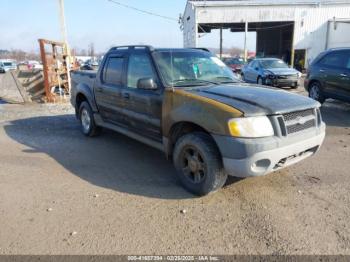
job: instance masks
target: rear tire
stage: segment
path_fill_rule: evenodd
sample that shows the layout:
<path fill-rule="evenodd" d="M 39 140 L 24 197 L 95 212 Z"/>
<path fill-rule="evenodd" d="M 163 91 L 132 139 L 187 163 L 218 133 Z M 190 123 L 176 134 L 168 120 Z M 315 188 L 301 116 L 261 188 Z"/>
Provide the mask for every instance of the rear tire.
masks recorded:
<path fill-rule="evenodd" d="M 219 189 L 225 184 L 228 175 L 224 170 L 220 153 L 216 145 L 208 133 L 196 132 L 182 136 L 176 143 L 173 156 L 173 161 L 179 178 L 183 186 L 190 192 L 197 195 L 202 196 L 206 195 Z"/>
<path fill-rule="evenodd" d="M 83 102 L 82 102 L 79 108 L 79 118 L 81 126 L 81 130 L 84 135 L 89 137 L 93 137 L 99 135 L 101 131 L 101 127 L 97 126 L 94 120 L 93 113 L 91 108 L 89 104 L 85 101 Z"/>
<path fill-rule="evenodd" d="M 308 88 L 309 97 L 321 103 L 321 104 L 325 102 L 325 98 L 322 91 L 321 86 L 319 82 L 313 82 L 312 84 L 311 82 L 309 89 Z"/>

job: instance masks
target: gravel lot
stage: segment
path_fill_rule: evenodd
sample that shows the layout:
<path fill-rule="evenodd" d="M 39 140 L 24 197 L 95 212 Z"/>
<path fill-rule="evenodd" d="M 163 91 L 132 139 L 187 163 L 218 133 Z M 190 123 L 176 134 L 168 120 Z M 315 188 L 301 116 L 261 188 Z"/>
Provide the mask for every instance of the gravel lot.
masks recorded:
<path fill-rule="evenodd" d="M 0 254 L 212 254 L 350 254 L 350 106 L 336 101 L 326 102 L 322 109 L 323 116 L 327 124 L 327 136 L 323 147 L 317 155 L 289 168 L 264 177 L 240 180 L 231 178 L 223 190 L 206 197 L 197 198 L 183 190 L 176 178 L 174 169 L 161 152 L 121 135 L 108 131 L 98 138 L 89 139 L 81 135 L 71 107 L 67 105 L 20 105 L 0 104 Z"/>

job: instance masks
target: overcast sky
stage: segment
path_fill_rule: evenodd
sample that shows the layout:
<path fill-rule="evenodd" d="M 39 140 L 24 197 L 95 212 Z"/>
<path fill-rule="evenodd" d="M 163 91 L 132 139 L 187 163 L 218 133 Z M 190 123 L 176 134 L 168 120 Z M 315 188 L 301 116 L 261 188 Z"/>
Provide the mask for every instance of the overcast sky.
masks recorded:
<path fill-rule="evenodd" d="M 171 21 L 137 12 L 117 5 L 105 0 L 65 0 L 65 11 L 69 43 L 72 48 L 87 49 L 90 42 L 94 43 L 96 51 L 103 52 L 111 46 L 129 44 L 150 44 L 157 47 L 182 47 L 182 34 L 176 21 Z M 22 49 L 28 51 L 38 51 L 37 38 L 56 40 L 61 40 L 61 33 L 59 21 L 58 0 L 1 0 L 0 33 L 0 49 Z M 176 19 L 184 11 L 186 0 L 117 0 L 120 2 Z M 224 35 L 224 47 L 243 47 L 243 34 L 226 31 Z M 199 39 L 199 44 L 204 47 L 219 47 L 219 34 L 215 31 Z M 249 34 L 248 49 L 255 50 L 255 35 Z"/>

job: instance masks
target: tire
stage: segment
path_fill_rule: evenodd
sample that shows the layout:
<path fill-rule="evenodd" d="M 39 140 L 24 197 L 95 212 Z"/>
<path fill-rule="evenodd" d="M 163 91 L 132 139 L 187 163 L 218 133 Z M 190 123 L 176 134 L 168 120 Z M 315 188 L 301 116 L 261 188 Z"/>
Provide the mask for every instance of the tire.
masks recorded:
<path fill-rule="evenodd" d="M 308 92 L 309 93 L 309 97 L 321 103 L 321 104 L 325 102 L 325 98 L 322 91 L 321 86 L 319 82 L 312 82 L 309 87 Z"/>
<path fill-rule="evenodd" d="M 94 120 L 93 113 L 91 108 L 87 101 L 83 101 L 85 102 L 82 102 L 79 108 L 79 118 L 82 132 L 85 136 L 92 137 L 99 135 L 101 131 L 101 127 L 97 126 Z"/>
<path fill-rule="evenodd" d="M 173 161 L 179 178 L 185 189 L 196 195 L 203 196 L 216 191 L 223 187 L 227 179 L 227 174 L 224 170 L 221 157 L 218 149 L 212 138 L 208 134 L 200 132 L 196 132 L 187 134 L 178 139 L 175 146 L 173 157 Z"/>
<path fill-rule="evenodd" d="M 265 85 L 264 80 L 259 76 L 257 79 L 257 84 L 260 85 Z"/>

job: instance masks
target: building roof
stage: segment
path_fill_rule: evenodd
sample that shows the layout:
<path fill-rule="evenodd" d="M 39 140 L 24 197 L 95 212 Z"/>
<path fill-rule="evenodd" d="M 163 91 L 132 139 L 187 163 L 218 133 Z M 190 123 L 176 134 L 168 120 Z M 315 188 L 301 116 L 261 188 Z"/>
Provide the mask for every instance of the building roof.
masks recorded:
<path fill-rule="evenodd" d="M 349 0 L 292 0 L 294 1 L 288 0 L 189 0 L 187 1 L 191 3 L 195 6 L 209 6 L 207 7 L 214 6 L 253 6 L 260 5 L 258 6 L 267 5 L 330 5 L 345 4 L 349 4 Z"/>

